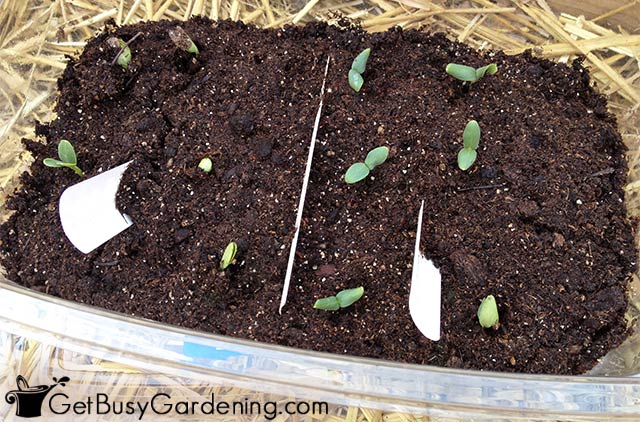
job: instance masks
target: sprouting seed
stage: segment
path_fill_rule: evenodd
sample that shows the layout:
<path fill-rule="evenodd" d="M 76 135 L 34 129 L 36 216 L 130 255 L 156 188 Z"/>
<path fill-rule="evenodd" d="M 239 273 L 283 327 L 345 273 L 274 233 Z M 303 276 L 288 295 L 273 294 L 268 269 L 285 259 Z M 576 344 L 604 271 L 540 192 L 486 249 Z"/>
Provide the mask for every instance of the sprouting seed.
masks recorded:
<path fill-rule="evenodd" d="M 348 81 L 351 88 L 358 92 L 359 92 L 364 82 L 362 74 L 365 72 L 367 63 L 372 49 L 368 48 L 359 53 L 353 61 L 350 70 L 348 74 Z"/>
<path fill-rule="evenodd" d="M 489 295 L 483 299 L 478 309 L 477 314 L 480 325 L 484 328 L 498 328 L 499 322 L 499 317 L 498 310 L 495 298 L 493 295 Z"/>
<path fill-rule="evenodd" d="M 111 37 L 106 41 L 111 47 L 118 50 L 118 54 L 116 57 L 115 62 L 123 68 L 127 69 L 130 63 L 132 58 L 132 54 L 130 49 L 128 45 L 122 39 L 115 37 Z"/>
<path fill-rule="evenodd" d="M 333 311 L 350 306 L 361 298 L 364 293 L 364 287 L 360 286 L 361 287 L 343 290 L 334 296 L 327 297 L 316 300 L 313 307 L 322 310 Z"/>
<path fill-rule="evenodd" d="M 497 65 L 493 63 L 479 68 L 477 69 L 470 66 L 452 63 L 449 63 L 446 67 L 445 72 L 459 80 L 466 82 L 474 83 L 486 75 L 484 74 L 493 75 L 498 71 Z"/>
<path fill-rule="evenodd" d="M 232 241 L 227 245 L 225 249 L 221 260 L 220 265 L 221 270 L 224 270 L 231 264 L 235 257 L 237 252 L 237 244 Z"/>
<path fill-rule="evenodd" d="M 471 167 L 476 160 L 480 137 L 480 127 L 476 120 L 472 120 L 467 123 L 463 133 L 463 147 L 458 154 L 458 165 L 461 170 L 465 171 Z"/>
<path fill-rule="evenodd" d="M 210 158 L 206 157 L 202 158 L 197 167 L 206 173 L 210 173 L 212 171 L 213 165 L 212 161 Z"/>
<path fill-rule="evenodd" d="M 71 169 L 78 175 L 83 177 L 84 173 L 77 165 L 77 157 L 73 145 L 69 141 L 65 140 L 61 140 L 58 145 L 58 155 L 60 160 L 55 159 L 51 158 L 45 158 L 43 161 L 44 164 L 49 167 L 66 167 Z"/>
<path fill-rule="evenodd" d="M 199 55 L 199 51 L 196 45 L 183 29 L 182 27 L 178 26 L 176 28 L 168 31 L 169 36 L 172 41 L 178 48 L 186 51 L 195 55 Z"/>
<path fill-rule="evenodd" d="M 389 152 L 389 148 L 385 146 L 381 146 L 370 151 L 367 155 L 364 162 L 357 162 L 350 166 L 345 174 L 344 179 L 347 184 L 354 184 L 366 178 L 373 169 L 387 160 Z"/>

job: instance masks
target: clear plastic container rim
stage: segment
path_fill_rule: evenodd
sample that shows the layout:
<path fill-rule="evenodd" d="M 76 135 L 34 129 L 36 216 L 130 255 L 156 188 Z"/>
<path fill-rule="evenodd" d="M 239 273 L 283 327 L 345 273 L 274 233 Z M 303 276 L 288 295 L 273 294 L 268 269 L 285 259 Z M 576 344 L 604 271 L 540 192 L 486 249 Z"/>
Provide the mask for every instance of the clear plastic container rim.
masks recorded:
<path fill-rule="evenodd" d="M 260 392 L 289 395 L 310 400 L 322 400 L 335 404 L 431 415 L 445 413 L 502 416 L 551 420 L 570 416 L 572 420 L 600 420 L 604 417 L 617 420 L 640 420 L 640 378 L 624 377 L 556 376 L 485 372 L 396 363 L 387 361 L 307 351 L 183 329 L 95 308 L 32 291 L 2 278 L 0 282 L 0 332 L 138 368 L 142 370 L 227 384 Z"/>

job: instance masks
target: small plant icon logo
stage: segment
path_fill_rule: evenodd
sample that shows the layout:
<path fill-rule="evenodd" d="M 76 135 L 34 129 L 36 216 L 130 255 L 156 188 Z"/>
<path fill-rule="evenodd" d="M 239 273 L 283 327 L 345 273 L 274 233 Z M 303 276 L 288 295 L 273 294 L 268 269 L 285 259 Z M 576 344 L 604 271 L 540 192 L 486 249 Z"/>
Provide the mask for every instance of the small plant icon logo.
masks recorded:
<path fill-rule="evenodd" d="M 64 386 L 70 379 L 65 376 L 59 379 L 53 378 L 54 384 L 50 385 L 41 385 L 30 387 L 27 381 L 22 375 L 18 375 L 16 382 L 18 389 L 10 391 L 5 395 L 6 402 L 10 404 L 17 403 L 16 412 L 16 416 L 27 418 L 40 417 L 42 404 L 46 396 L 55 386 L 59 385 Z"/>

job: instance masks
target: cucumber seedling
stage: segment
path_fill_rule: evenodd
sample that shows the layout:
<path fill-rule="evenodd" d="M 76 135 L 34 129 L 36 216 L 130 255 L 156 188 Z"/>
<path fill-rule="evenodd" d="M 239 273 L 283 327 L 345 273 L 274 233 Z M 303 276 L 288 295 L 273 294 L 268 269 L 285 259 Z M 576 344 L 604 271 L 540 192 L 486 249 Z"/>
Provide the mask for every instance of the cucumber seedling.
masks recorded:
<path fill-rule="evenodd" d="M 370 151 L 367 155 L 364 162 L 357 162 L 350 166 L 344 177 L 346 184 L 354 184 L 366 178 L 373 169 L 387 160 L 389 151 L 389 148 L 385 146 L 381 146 Z"/>
<path fill-rule="evenodd" d="M 350 306 L 361 298 L 364 292 L 364 288 L 361 285 L 360 287 L 343 290 L 334 296 L 327 297 L 316 300 L 313 306 L 316 309 L 329 311 L 333 311 Z"/>
<path fill-rule="evenodd" d="M 455 78 L 464 82 L 469 82 L 472 84 L 476 82 L 487 74 L 490 75 L 494 75 L 498 69 L 495 63 L 490 64 L 476 69 L 470 66 L 452 63 L 448 63 L 445 70 L 447 73 Z"/>
<path fill-rule="evenodd" d="M 350 69 L 348 75 L 349 86 L 357 92 L 359 92 L 361 88 L 364 83 L 364 79 L 362 75 L 366 69 L 366 64 L 369 58 L 371 51 L 370 47 L 359 53 L 353 61 Z"/>
<path fill-rule="evenodd" d="M 43 161 L 44 165 L 51 167 L 64 167 L 68 168 L 72 170 L 77 174 L 82 177 L 84 176 L 84 172 L 77 166 L 77 157 L 73 145 L 69 141 L 65 140 L 61 140 L 58 145 L 58 154 L 59 160 L 51 158 L 45 158 Z"/>
<path fill-rule="evenodd" d="M 499 325 L 499 317 L 498 310 L 495 298 L 493 295 L 489 295 L 483 299 L 478 309 L 477 314 L 480 325 L 484 328 L 492 328 L 497 329 Z"/>
<path fill-rule="evenodd" d="M 463 148 L 459 151 L 457 159 L 459 168 L 464 171 L 470 168 L 476 160 L 480 137 L 480 128 L 476 120 L 472 120 L 467 123 L 463 133 Z"/>
<path fill-rule="evenodd" d="M 199 50 L 195 43 L 192 40 L 183 29 L 182 27 L 178 26 L 176 28 L 168 31 L 169 36 L 172 41 L 178 48 L 198 56 Z"/>
<path fill-rule="evenodd" d="M 118 50 L 118 53 L 112 64 L 116 63 L 124 69 L 128 68 L 132 58 L 131 50 L 128 46 L 122 39 L 116 37 L 112 37 L 107 40 L 108 44 L 113 48 Z"/>
<path fill-rule="evenodd" d="M 123 69 L 127 69 L 132 59 L 132 55 L 131 50 L 129 46 L 132 42 L 142 34 L 142 32 L 138 32 L 125 43 L 121 38 L 111 37 L 106 40 L 107 44 L 113 48 L 118 50 L 117 54 L 111 63 L 111 65 L 117 64 L 121 66 Z"/>
<path fill-rule="evenodd" d="M 237 244 L 232 241 L 226 247 L 223 254 L 222 258 L 220 262 L 220 270 L 224 270 L 232 263 L 235 258 L 237 251 Z"/>
<path fill-rule="evenodd" d="M 199 169 L 206 173 L 210 173 L 212 171 L 213 165 L 212 161 L 210 158 L 206 157 L 201 159 L 198 165 Z"/>

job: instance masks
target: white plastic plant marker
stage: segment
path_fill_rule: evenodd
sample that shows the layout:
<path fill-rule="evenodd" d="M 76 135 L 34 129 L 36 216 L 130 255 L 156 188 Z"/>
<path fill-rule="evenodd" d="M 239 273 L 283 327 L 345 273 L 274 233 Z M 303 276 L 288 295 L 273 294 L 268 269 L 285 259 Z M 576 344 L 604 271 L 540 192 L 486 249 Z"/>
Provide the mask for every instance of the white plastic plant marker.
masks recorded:
<path fill-rule="evenodd" d="M 308 157 L 298 208 L 295 225 L 295 233 L 291 244 L 288 262 L 279 309 L 280 315 L 287 300 L 288 292 L 291 279 L 294 261 L 302 218 L 305 199 L 308 186 L 313 156 L 321 115 L 326 79 L 330 61 L 329 56 L 326 63 L 320 95 L 320 104 L 316 115 Z"/>
<path fill-rule="evenodd" d="M 432 262 L 424 257 L 421 253 L 419 248 L 421 236 L 422 221 L 424 202 L 423 200 L 418 217 L 411 282 L 409 298 L 409 308 L 410 314 L 414 323 L 421 333 L 431 340 L 438 341 L 441 335 L 441 275 L 439 271 Z"/>
<path fill-rule="evenodd" d="M 86 255 L 133 224 L 131 219 L 117 210 L 115 202 L 116 195 L 121 178 L 131 161 L 69 187 L 62 194 L 59 201 L 59 212 L 61 224 L 65 234 L 74 246 Z"/>

